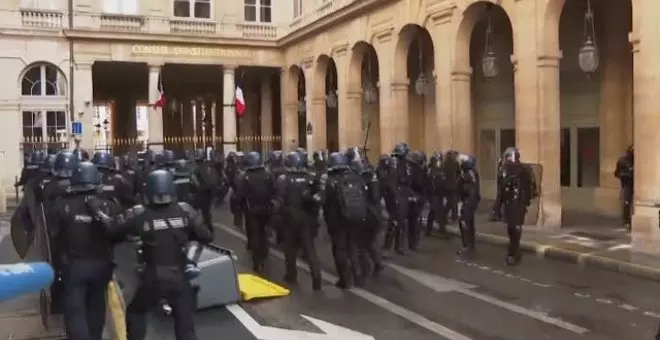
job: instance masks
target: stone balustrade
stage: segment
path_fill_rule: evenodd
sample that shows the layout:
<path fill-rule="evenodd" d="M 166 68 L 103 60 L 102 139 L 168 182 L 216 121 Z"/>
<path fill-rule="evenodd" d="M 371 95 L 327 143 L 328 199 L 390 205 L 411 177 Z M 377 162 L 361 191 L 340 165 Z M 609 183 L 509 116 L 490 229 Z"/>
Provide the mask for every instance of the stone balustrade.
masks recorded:
<path fill-rule="evenodd" d="M 64 13 L 60 11 L 48 10 L 19 9 L 21 27 L 48 29 L 59 29 L 63 28 L 64 17 Z"/>
<path fill-rule="evenodd" d="M 297 18 L 287 25 L 271 23 L 245 22 L 233 20 L 215 19 L 180 18 L 102 13 L 88 13 L 78 12 L 73 14 L 73 26 L 75 30 L 106 32 L 117 32 L 153 34 L 193 35 L 197 36 L 259 40 L 275 40 L 283 37 L 289 33 L 299 29 L 359 0 L 326 0 L 321 5 Z M 68 15 L 66 11 L 39 9 L 20 9 L 0 12 L 0 28 L 15 29 L 36 29 L 59 30 L 68 28 Z"/>

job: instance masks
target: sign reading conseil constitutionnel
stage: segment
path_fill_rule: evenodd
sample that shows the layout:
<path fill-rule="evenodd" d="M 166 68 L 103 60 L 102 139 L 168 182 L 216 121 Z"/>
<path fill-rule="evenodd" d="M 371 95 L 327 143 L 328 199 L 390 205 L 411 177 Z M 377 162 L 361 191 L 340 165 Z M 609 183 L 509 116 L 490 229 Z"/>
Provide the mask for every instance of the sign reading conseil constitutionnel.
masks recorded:
<path fill-rule="evenodd" d="M 230 58 L 243 58 L 245 59 L 253 57 L 253 51 L 246 49 L 229 48 L 209 47 L 192 47 L 182 46 L 160 45 L 146 45 L 140 44 L 131 46 L 131 53 L 134 55 L 147 55 L 170 56 L 203 57 Z"/>

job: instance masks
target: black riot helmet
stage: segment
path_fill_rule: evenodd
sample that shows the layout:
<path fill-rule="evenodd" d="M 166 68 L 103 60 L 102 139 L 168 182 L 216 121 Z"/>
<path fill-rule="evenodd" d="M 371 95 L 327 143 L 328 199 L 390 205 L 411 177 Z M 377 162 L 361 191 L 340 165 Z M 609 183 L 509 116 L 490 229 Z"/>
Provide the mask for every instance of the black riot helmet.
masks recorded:
<path fill-rule="evenodd" d="M 306 160 L 308 156 L 308 153 L 306 149 L 301 147 L 300 147 L 296 149 L 296 152 L 302 157 L 300 158 Z"/>
<path fill-rule="evenodd" d="M 354 162 L 352 161 L 356 160 L 362 161 L 362 158 L 360 150 L 358 147 L 352 147 L 348 149 L 347 148 L 346 154 L 345 152 L 346 156 L 347 157 L 349 162 Z"/>
<path fill-rule="evenodd" d="M 33 160 L 35 157 L 35 151 L 31 151 L 33 152 L 25 152 L 23 156 L 23 162 L 24 166 L 32 165 L 33 161 Z"/>
<path fill-rule="evenodd" d="M 202 162 L 206 160 L 206 150 L 202 149 L 195 149 L 193 155 L 193 159 L 197 162 Z"/>
<path fill-rule="evenodd" d="M 251 170 L 260 169 L 264 167 L 261 157 L 261 155 L 257 152 L 253 151 L 246 154 L 243 159 L 243 166 L 245 170 Z"/>
<path fill-rule="evenodd" d="M 476 159 L 477 158 L 472 155 L 465 154 L 461 154 L 456 158 L 459 162 L 461 169 L 465 171 L 470 170 L 475 170 L 476 168 Z"/>
<path fill-rule="evenodd" d="M 325 160 L 324 155 L 322 152 L 322 150 L 318 150 L 313 152 L 312 158 L 315 163 L 322 162 L 326 161 Z"/>
<path fill-rule="evenodd" d="M 282 166 L 283 158 L 283 152 L 280 150 L 275 150 L 270 152 L 268 159 L 268 165 L 271 167 L 278 167 Z"/>
<path fill-rule="evenodd" d="M 407 143 L 403 142 L 395 145 L 394 149 L 393 147 L 392 155 L 398 157 L 404 157 L 407 155 L 409 151 L 409 147 Z"/>
<path fill-rule="evenodd" d="M 173 172 L 174 176 L 181 178 L 182 177 L 186 177 L 190 176 L 191 173 L 190 168 L 190 162 L 185 159 L 179 159 L 174 162 L 173 168 Z"/>
<path fill-rule="evenodd" d="M 236 152 L 232 151 L 230 151 L 227 155 L 226 160 L 226 164 L 229 168 L 230 167 L 238 165 Z"/>
<path fill-rule="evenodd" d="M 504 152 L 502 156 L 504 162 L 507 163 L 519 163 L 520 161 L 520 154 L 517 148 L 513 147 L 508 147 Z"/>
<path fill-rule="evenodd" d="M 38 151 L 33 152 L 31 156 L 30 163 L 31 165 L 40 166 L 46 159 L 48 155 L 46 151 L 42 150 L 38 150 Z"/>
<path fill-rule="evenodd" d="M 426 164 L 426 154 L 423 152 L 419 150 L 415 150 L 409 154 L 409 160 L 416 165 L 421 166 L 425 166 Z"/>
<path fill-rule="evenodd" d="M 387 155 L 388 154 L 384 154 L 379 157 L 378 166 L 381 167 L 390 166 L 391 162 L 391 156 Z"/>
<path fill-rule="evenodd" d="M 174 181 L 174 176 L 171 172 L 164 170 L 157 170 L 150 172 L 147 178 L 146 193 L 147 199 L 150 204 L 159 205 L 169 204 L 174 202 L 176 195 L 176 191 Z"/>
<path fill-rule="evenodd" d="M 66 151 L 62 151 L 56 156 L 53 168 L 54 175 L 60 178 L 70 178 L 72 175 L 74 170 L 79 162 L 72 152 Z"/>
<path fill-rule="evenodd" d="M 72 151 L 74 158 L 76 158 L 78 162 L 87 161 L 89 161 L 89 156 L 88 152 L 83 149 L 79 147 L 77 147 Z"/>
<path fill-rule="evenodd" d="M 329 155 L 328 162 L 328 168 L 331 172 L 336 171 L 344 170 L 349 168 L 349 164 L 348 160 L 344 154 L 338 152 L 334 152 Z"/>
<path fill-rule="evenodd" d="M 97 189 L 101 183 L 101 177 L 98 169 L 96 165 L 88 161 L 84 161 L 79 163 L 73 171 L 70 181 L 70 190 L 73 192 L 86 192 L 93 191 Z"/>
<path fill-rule="evenodd" d="M 442 151 L 438 150 L 435 150 L 429 159 L 429 166 L 433 168 L 440 168 L 444 159 L 443 160 L 443 155 Z"/>
<path fill-rule="evenodd" d="M 110 153 L 106 151 L 99 151 L 94 154 L 91 162 L 101 169 L 116 170 L 116 163 L 114 159 Z"/>
<path fill-rule="evenodd" d="M 173 151 L 168 149 L 164 150 L 163 151 L 163 152 L 158 155 L 157 161 L 160 166 L 170 166 L 174 164 L 175 160 L 175 156 Z"/>
<path fill-rule="evenodd" d="M 284 166 L 287 170 L 292 171 L 300 169 L 302 166 L 302 160 L 301 156 L 299 152 L 291 151 L 293 152 L 286 153 L 288 154 L 284 157 L 283 164 Z"/>
<path fill-rule="evenodd" d="M 55 154 L 48 154 L 44 160 L 40 165 L 40 171 L 44 173 L 52 174 L 54 170 L 54 167 L 56 156 Z"/>

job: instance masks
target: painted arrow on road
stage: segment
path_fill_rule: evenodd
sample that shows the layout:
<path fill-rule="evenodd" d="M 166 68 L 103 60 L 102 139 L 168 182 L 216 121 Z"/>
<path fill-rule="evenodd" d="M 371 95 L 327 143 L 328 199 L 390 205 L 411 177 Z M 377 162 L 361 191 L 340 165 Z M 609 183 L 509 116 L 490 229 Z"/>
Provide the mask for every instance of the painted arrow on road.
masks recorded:
<path fill-rule="evenodd" d="M 319 328 L 323 333 L 317 333 L 305 331 L 285 329 L 261 325 L 243 309 L 237 305 L 229 305 L 225 307 L 237 320 L 241 322 L 252 335 L 259 340 L 376 340 L 373 336 L 368 335 L 343 327 L 328 322 L 304 315 L 301 316 Z"/>
<path fill-rule="evenodd" d="M 584 334 L 590 331 L 580 326 L 565 321 L 557 318 L 554 318 L 545 313 L 532 310 L 473 291 L 476 286 L 448 278 L 414 269 L 407 268 L 393 263 L 386 263 L 386 266 L 401 274 L 410 278 L 438 293 L 456 292 L 476 299 L 495 306 L 508 310 L 512 312 L 532 318 L 545 323 L 554 325 L 572 332 L 579 334 Z"/>

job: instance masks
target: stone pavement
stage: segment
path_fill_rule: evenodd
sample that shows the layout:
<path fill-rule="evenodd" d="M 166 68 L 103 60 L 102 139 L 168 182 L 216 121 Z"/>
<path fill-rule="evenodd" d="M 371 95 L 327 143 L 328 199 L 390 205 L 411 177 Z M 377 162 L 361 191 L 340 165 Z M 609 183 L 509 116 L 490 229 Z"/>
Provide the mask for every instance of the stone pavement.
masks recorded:
<path fill-rule="evenodd" d="M 653 256 L 632 251 L 630 233 L 620 224 L 619 219 L 576 212 L 564 212 L 564 227 L 555 231 L 543 231 L 534 226 L 524 226 L 521 248 L 526 252 L 533 253 L 542 258 L 554 259 L 573 263 L 585 268 L 599 268 L 623 273 L 642 278 L 660 281 L 660 257 Z M 482 242 L 505 247 L 509 244 L 506 228 L 502 222 L 489 222 L 487 209 L 480 209 L 476 218 L 477 240 Z M 447 228 L 452 235 L 459 235 L 459 230 L 454 224 Z"/>

